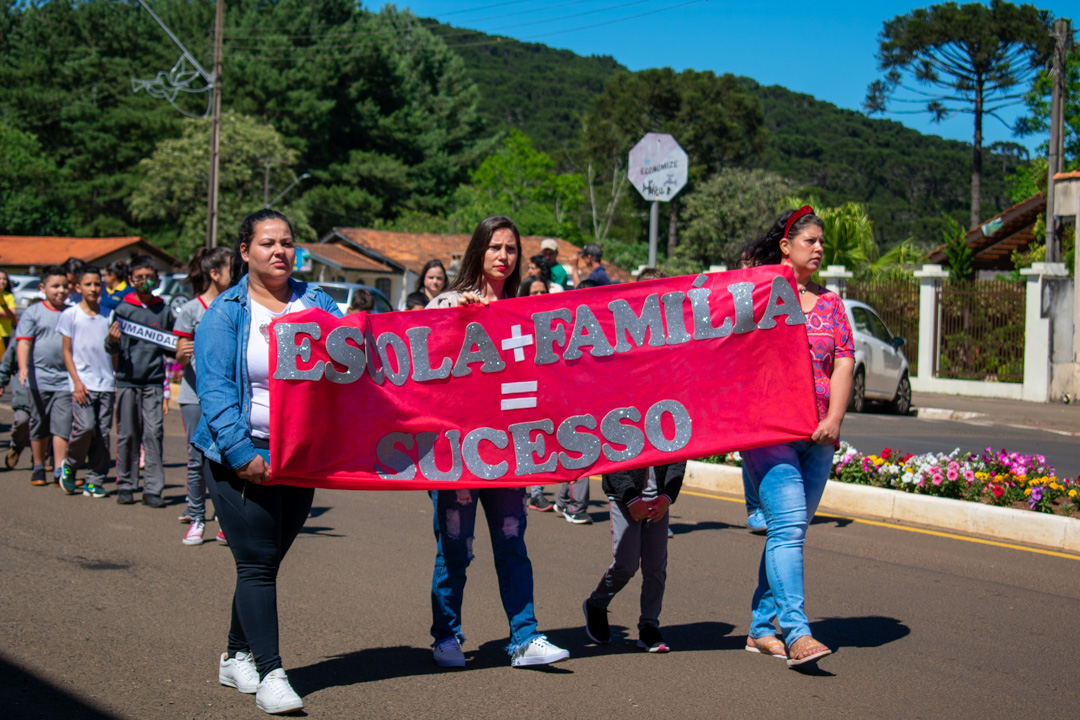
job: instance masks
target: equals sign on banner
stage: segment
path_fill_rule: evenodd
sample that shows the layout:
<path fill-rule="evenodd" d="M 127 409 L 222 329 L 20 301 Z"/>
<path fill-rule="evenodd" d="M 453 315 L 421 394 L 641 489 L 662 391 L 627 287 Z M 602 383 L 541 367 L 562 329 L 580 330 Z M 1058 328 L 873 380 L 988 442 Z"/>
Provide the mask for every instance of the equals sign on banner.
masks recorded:
<path fill-rule="evenodd" d="M 533 408 L 537 407 L 537 399 L 535 395 L 539 384 L 535 381 L 526 381 L 522 382 L 501 383 L 501 393 L 504 397 L 501 401 L 501 410 L 505 411 L 509 410 Z M 505 397 L 509 395 L 525 395 L 530 393 L 534 395 L 531 397 Z"/>

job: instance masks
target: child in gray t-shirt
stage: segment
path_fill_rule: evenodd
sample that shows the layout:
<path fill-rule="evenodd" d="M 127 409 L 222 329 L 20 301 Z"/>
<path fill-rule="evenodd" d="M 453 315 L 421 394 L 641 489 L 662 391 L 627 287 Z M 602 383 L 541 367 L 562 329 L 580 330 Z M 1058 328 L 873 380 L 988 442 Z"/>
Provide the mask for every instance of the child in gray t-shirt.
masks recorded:
<path fill-rule="evenodd" d="M 66 456 L 72 421 L 71 389 L 62 354 L 62 339 L 55 329 L 61 313 L 66 307 L 65 302 L 68 291 L 67 275 L 61 266 L 48 266 L 42 271 L 40 287 L 45 296 L 44 301 L 33 305 L 23 312 L 15 332 L 20 384 L 28 389 L 30 408 L 30 438 L 33 457 L 32 485 L 39 486 L 58 482 L 60 467 L 59 460 Z M 53 441 L 53 455 L 57 460 L 53 477 L 46 479 L 45 461 L 50 433 Z"/>

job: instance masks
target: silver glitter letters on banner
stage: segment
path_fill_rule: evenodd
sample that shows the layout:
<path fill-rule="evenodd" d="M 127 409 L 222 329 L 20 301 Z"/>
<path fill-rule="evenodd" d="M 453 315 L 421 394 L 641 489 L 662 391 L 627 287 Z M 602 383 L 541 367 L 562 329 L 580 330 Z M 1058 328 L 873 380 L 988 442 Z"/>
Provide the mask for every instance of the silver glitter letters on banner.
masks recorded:
<path fill-rule="evenodd" d="M 710 309 L 708 299 L 711 293 L 710 289 L 690 289 L 687 294 L 691 302 L 694 320 L 694 327 L 693 336 L 694 340 L 705 340 L 725 337 L 731 334 L 733 325 L 731 317 L 726 318 L 719 328 L 712 325 Z"/>
<path fill-rule="evenodd" d="M 579 305 L 576 312 L 576 319 L 572 334 L 563 356 L 564 360 L 577 360 L 582 356 L 581 347 L 592 347 L 591 354 L 595 357 L 604 357 L 614 355 L 614 350 L 605 335 L 602 328 L 590 308 L 585 305 Z"/>
<path fill-rule="evenodd" d="M 396 386 L 402 386 L 406 381 L 410 371 L 410 360 L 407 346 L 403 340 L 395 334 L 390 332 L 385 332 L 380 335 L 375 343 L 382 367 L 387 379 Z M 394 363 L 390 363 L 388 348 L 392 348 L 394 352 L 397 370 L 394 370 Z"/>
<path fill-rule="evenodd" d="M 460 442 L 461 434 L 459 430 L 451 430 L 445 433 L 450 449 L 452 461 L 450 470 L 444 472 L 438 469 L 435 459 L 434 447 L 439 437 L 439 433 L 429 432 L 418 433 L 416 437 L 418 451 L 420 472 L 427 479 L 433 481 L 459 481 L 463 472 Z"/>
<path fill-rule="evenodd" d="M 682 404 L 674 400 L 663 400 L 656 403 L 647 411 L 645 419 L 645 433 L 651 445 L 662 452 L 676 452 L 688 444 L 692 435 L 692 422 L 687 410 Z M 669 441 L 664 434 L 661 422 L 664 413 L 670 414 L 674 422 L 675 432 L 674 437 Z"/>
<path fill-rule="evenodd" d="M 466 468 L 477 477 L 488 480 L 495 480 L 504 476 L 508 470 L 508 463 L 504 461 L 493 465 L 488 464 L 479 455 L 479 442 L 486 441 L 492 443 L 496 448 L 502 450 L 506 448 L 509 442 L 507 434 L 502 431 L 489 428 L 477 428 L 466 435 L 462 444 L 462 455 Z"/>
<path fill-rule="evenodd" d="M 329 333 L 325 342 L 327 352 L 332 362 L 325 364 L 325 377 L 332 382 L 340 384 L 349 384 L 356 381 L 363 375 L 366 365 L 366 357 L 362 346 L 364 337 L 358 327 L 352 326 L 339 326 Z M 347 368 L 344 372 L 337 370 L 333 363 L 341 364 Z M 348 343 L 352 339 L 352 344 Z"/>
<path fill-rule="evenodd" d="M 691 341 L 691 336 L 687 333 L 683 312 L 686 295 L 681 292 L 670 292 L 663 295 L 661 299 L 664 306 L 667 329 L 667 337 L 666 344 L 670 346 L 682 344 Z"/>
<path fill-rule="evenodd" d="M 757 325 L 758 329 L 771 329 L 776 326 L 775 317 L 783 315 L 787 316 L 786 325 L 805 325 L 806 319 L 798 298 L 785 278 L 778 276 L 773 279 L 769 302 L 761 321 Z"/>
<path fill-rule="evenodd" d="M 399 443 L 405 450 L 411 450 L 414 444 L 413 437 L 409 433 L 392 432 L 380 439 L 376 448 L 377 463 L 375 468 L 378 475 L 384 479 L 395 480 L 411 480 L 415 478 L 416 468 L 411 457 L 396 447 Z"/>
<path fill-rule="evenodd" d="M 747 282 L 729 284 L 728 289 L 732 296 L 734 304 L 736 320 L 733 333 L 738 334 L 748 333 L 756 329 L 753 316 L 753 283 Z"/>
<path fill-rule="evenodd" d="M 573 470 L 586 468 L 594 463 L 599 459 L 601 451 L 601 442 L 594 434 L 577 431 L 580 426 L 594 431 L 597 426 L 596 419 L 591 415 L 575 415 L 565 419 L 559 426 L 556 437 L 560 445 L 564 450 L 581 454 L 581 458 L 572 458 L 564 452 L 559 454 L 559 460 L 562 467 Z"/>
<path fill-rule="evenodd" d="M 535 365 L 543 365 L 555 363 L 560 357 L 553 351 L 556 343 L 563 344 L 566 340 L 566 333 L 564 324 L 553 328 L 553 320 L 562 320 L 569 324 L 573 319 L 570 310 L 563 308 L 556 310 L 532 314 L 536 346 Z"/>
<path fill-rule="evenodd" d="M 279 323 L 274 327 L 277 340 L 277 365 L 273 379 L 282 380 L 296 380 L 317 381 L 323 378 L 323 361 L 317 361 L 310 369 L 302 370 L 298 368 L 298 360 L 309 363 L 312 350 L 311 341 L 321 339 L 321 328 L 317 323 Z M 298 346 L 295 338 L 302 333 L 309 336 L 304 338 Z"/>
<path fill-rule="evenodd" d="M 534 460 L 534 455 L 542 455 L 545 451 L 545 434 L 550 435 L 554 432 L 554 422 L 549 419 L 512 424 L 508 428 L 513 438 L 516 462 L 515 475 L 519 476 L 530 475 L 545 472 L 554 472 L 557 468 L 557 458 L 554 450 L 547 458 L 538 464 Z M 539 431 L 534 441 L 532 437 L 534 431 Z"/>
<path fill-rule="evenodd" d="M 644 436 L 641 430 L 634 425 L 624 424 L 620 420 L 628 419 L 635 423 L 641 420 L 641 413 L 634 407 L 613 409 L 601 420 L 601 431 L 604 439 L 612 443 L 625 446 L 625 450 L 617 450 L 610 444 L 603 445 L 603 451 L 608 460 L 615 462 L 631 460 L 639 455 L 644 450 Z"/>
<path fill-rule="evenodd" d="M 640 317 L 634 313 L 628 302 L 622 299 L 613 300 L 609 305 L 614 321 L 616 342 L 615 351 L 621 353 L 629 352 L 634 347 L 626 338 L 627 334 L 639 348 L 645 345 L 645 332 L 649 332 L 649 347 L 662 347 L 665 343 L 663 322 L 658 295 L 652 294 L 645 298 Z"/>
<path fill-rule="evenodd" d="M 454 377 L 463 377 L 472 373 L 469 365 L 482 361 L 481 372 L 486 373 L 498 372 L 506 367 L 497 348 L 482 325 L 474 322 L 468 324 L 459 355 L 453 367 L 452 373 Z"/>
<path fill-rule="evenodd" d="M 451 361 L 448 357 L 443 359 L 438 368 L 431 367 L 430 362 L 428 342 L 431 331 L 428 327 L 419 326 L 407 329 L 406 334 L 409 339 L 411 350 L 413 370 L 413 381 L 422 382 L 433 380 L 440 380 L 449 377 L 451 370 Z"/>

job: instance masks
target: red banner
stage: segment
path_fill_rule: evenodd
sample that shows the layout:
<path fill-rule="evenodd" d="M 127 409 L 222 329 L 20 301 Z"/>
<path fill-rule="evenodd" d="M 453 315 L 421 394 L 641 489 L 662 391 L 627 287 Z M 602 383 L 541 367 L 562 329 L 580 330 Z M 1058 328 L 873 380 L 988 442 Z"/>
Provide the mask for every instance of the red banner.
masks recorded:
<path fill-rule="evenodd" d="M 273 322 L 270 362 L 272 476 L 275 482 L 323 488 L 401 490 L 533 485 L 565 481 L 612 470 L 662 464 L 809 437 L 817 425 L 810 357 L 803 315 L 790 271 L 777 266 L 593 288 L 452 309 L 354 315 L 339 319 L 313 308 Z"/>

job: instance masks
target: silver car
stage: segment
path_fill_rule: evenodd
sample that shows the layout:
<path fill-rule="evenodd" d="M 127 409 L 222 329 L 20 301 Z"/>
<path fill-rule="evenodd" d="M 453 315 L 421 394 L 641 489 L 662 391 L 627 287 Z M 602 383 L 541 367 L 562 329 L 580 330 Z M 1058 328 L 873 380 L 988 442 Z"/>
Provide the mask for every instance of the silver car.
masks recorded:
<path fill-rule="evenodd" d="M 853 412 L 864 412 L 867 400 L 885 401 L 892 412 L 903 415 L 909 412 L 911 405 L 911 388 L 909 376 L 909 364 L 901 349 L 905 343 L 905 339 L 893 335 L 879 315 L 868 305 L 859 301 L 844 299 L 845 306 L 852 331 L 855 354 L 854 376 L 851 401 L 849 407 Z"/>
<path fill-rule="evenodd" d="M 383 293 L 372 287 L 356 283 L 332 282 L 311 282 L 321 288 L 333 299 L 343 314 L 347 314 L 356 290 L 365 288 L 374 296 L 374 307 L 371 312 L 375 313 L 392 312 L 393 308 Z"/>

